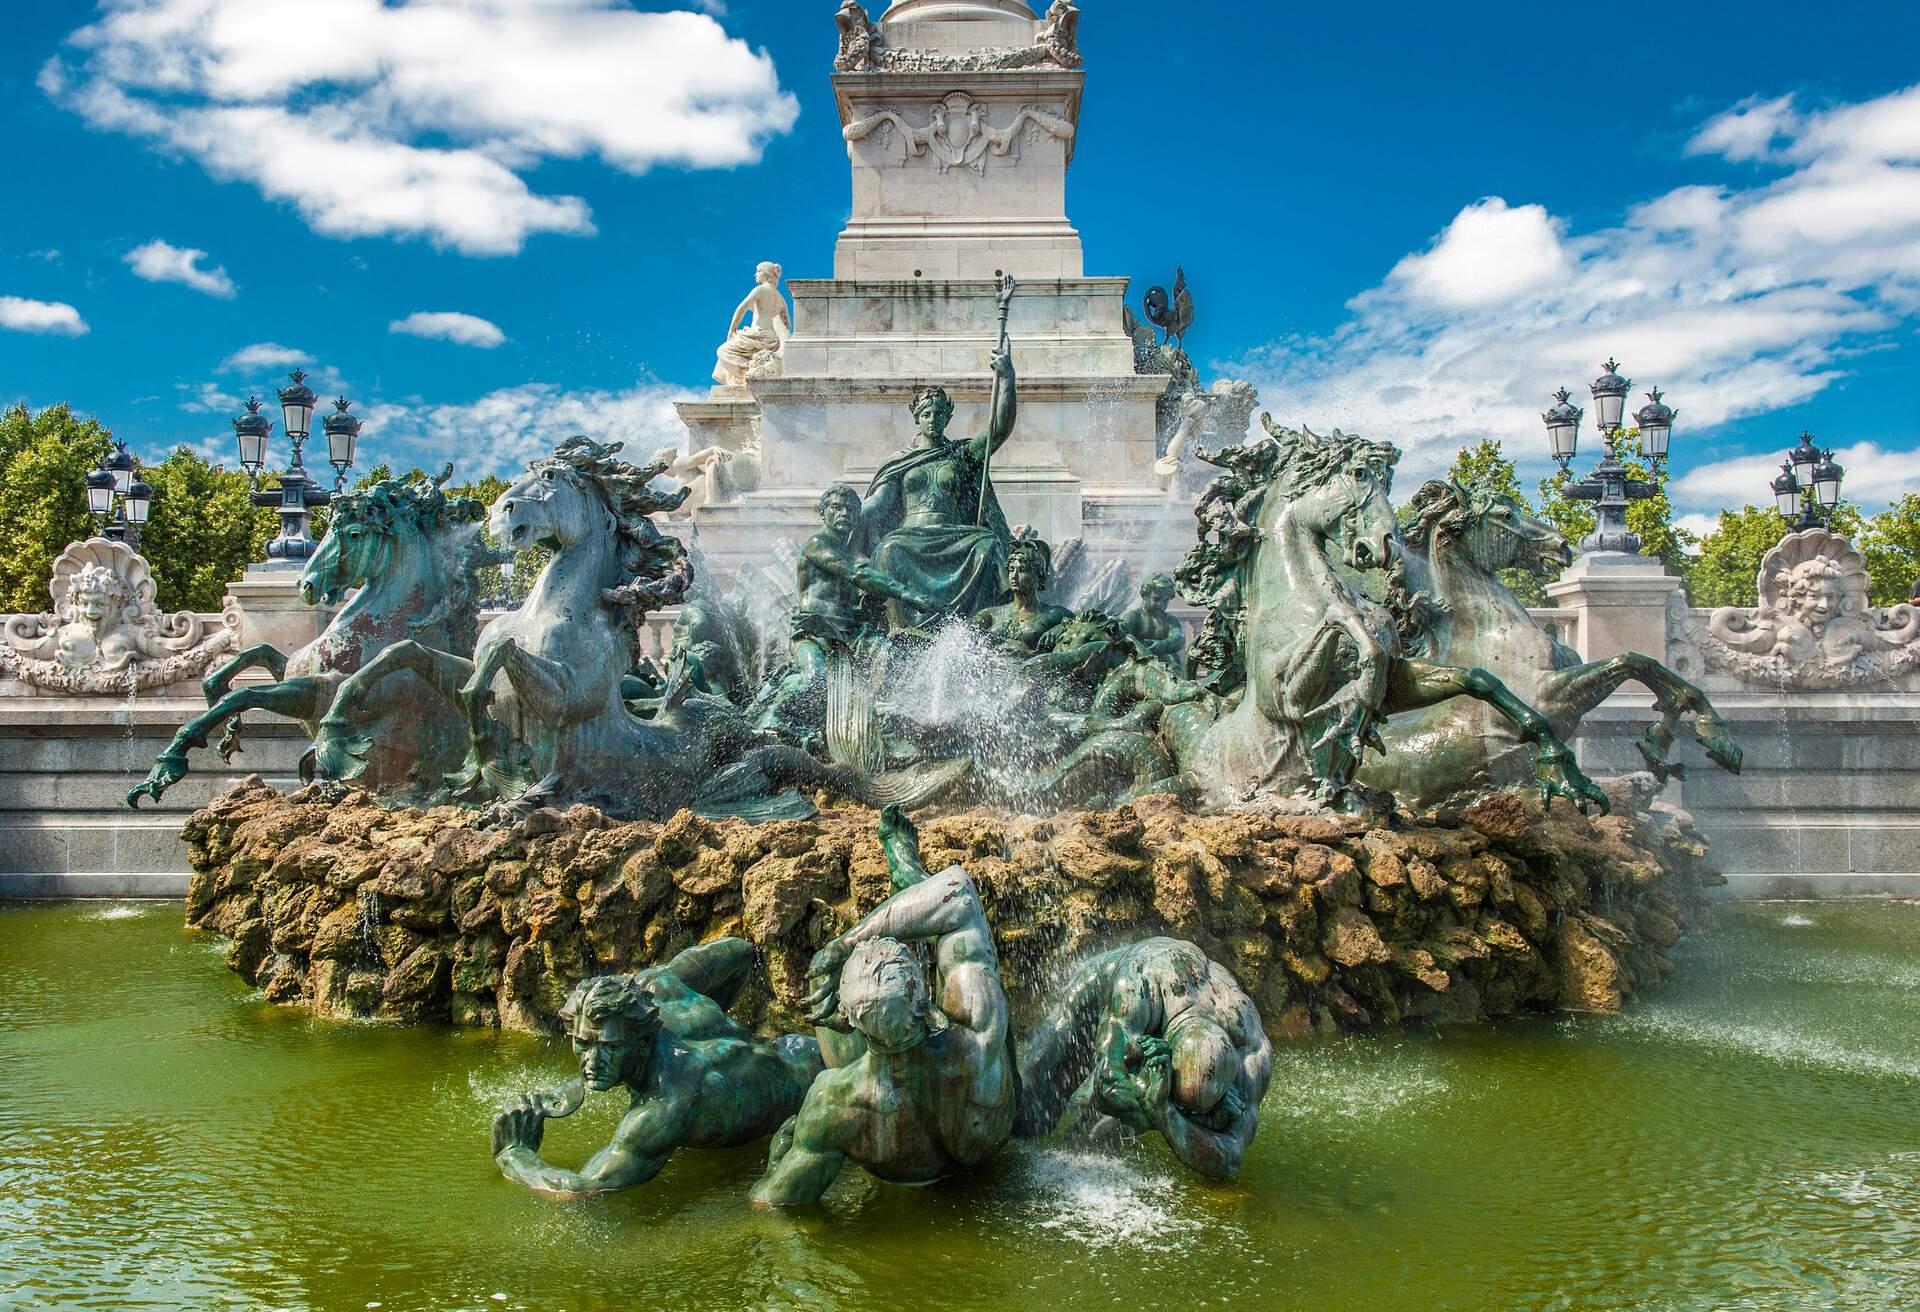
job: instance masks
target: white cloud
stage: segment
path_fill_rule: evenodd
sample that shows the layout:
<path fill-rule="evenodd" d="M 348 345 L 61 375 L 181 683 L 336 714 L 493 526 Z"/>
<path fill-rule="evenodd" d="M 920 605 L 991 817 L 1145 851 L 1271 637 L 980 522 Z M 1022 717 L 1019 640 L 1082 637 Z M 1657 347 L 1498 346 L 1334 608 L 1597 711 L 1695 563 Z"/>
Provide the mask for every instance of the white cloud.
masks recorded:
<path fill-rule="evenodd" d="M 219 366 L 220 372 L 239 372 L 260 369 L 290 368 L 310 364 L 311 358 L 307 353 L 272 342 L 260 342 L 243 347 L 229 355 Z"/>
<path fill-rule="evenodd" d="M 1500 197 L 1489 197 L 1461 211 L 1428 251 L 1404 257 L 1388 276 L 1409 298 L 1457 309 L 1502 305 L 1560 276 L 1567 261 L 1558 236 L 1559 225 L 1539 204 L 1512 208 Z"/>
<path fill-rule="evenodd" d="M 1842 496 L 1873 511 L 1920 486 L 1920 449 L 1888 449 L 1870 440 L 1834 448 L 1834 458 L 1843 468 Z M 1692 505 L 1761 505 L 1771 502 L 1770 481 L 1778 474 L 1783 455 L 1772 452 L 1718 461 L 1689 470 L 1671 485 L 1676 501 Z"/>
<path fill-rule="evenodd" d="M 91 330 L 75 308 L 67 303 L 42 301 L 0 294 L 0 328 L 16 331 L 54 335 L 80 336 Z"/>
<path fill-rule="evenodd" d="M 1703 539 L 1718 528 L 1718 515 L 1700 512 L 1691 512 L 1674 516 L 1673 522 L 1676 527 Z M 1697 547 L 1694 552 L 1689 554 L 1697 554 Z"/>
<path fill-rule="evenodd" d="M 291 203 L 315 230 L 334 236 L 420 236 L 475 256 L 512 253 L 534 232 L 591 233 L 591 211 L 577 196 L 535 194 L 524 177 L 546 160 L 595 158 L 631 174 L 662 164 L 707 168 L 757 163 L 767 139 L 792 127 L 799 104 L 781 88 L 771 58 L 728 34 L 710 14 L 641 12 L 615 0 L 105 0 L 103 17 L 69 36 L 69 53 L 41 68 L 40 88 L 98 128 L 125 133 L 195 159 L 217 178 L 246 180 L 270 198 Z M 297 56 L 289 58 L 288 32 L 299 33 Z"/>
<path fill-rule="evenodd" d="M 179 403 L 179 409 L 193 413 L 209 413 L 237 417 L 241 412 L 244 398 L 227 391 L 217 383 L 207 382 L 192 384 L 181 382 L 174 385 L 183 395 Z M 260 399 L 271 404 L 271 395 Z"/>
<path fill-rule="evenodd" d="M 698 399 L 705 393 L 658 382 L 643 382 L 623 391 L 566 392 L 554 384 L 531 383 L 498 389 L 467 403 L 375 403 L 365 408 L 361 445 L 368 454 L 363 467 L 384 460 L 397 467 L 416 465 L 427 468 L 452 460 L 461 479 L 493 473 L 511 477 L 534 457 L 549 453 L 557 442 L 575 433 L 625 444 L 624 456 L 638 463 L 664 446 L 683 446 L 687 430 L 673 407 L 676 401 Z"/>
<path fill-rule="evenodd" d="M 231 299 L 236 293 L 236 287 L 222 266 L 203 268 L 200 262 L 209 258 L 204 250 L 175 247 L 157 238 L 134 249 L 124 258 L 136 276 L 146 281 L 179 283 L 209 295 Z"/>
<path fill-rule="evenodd" d="M 1689 151 L 1763 163 L 1767 174 L 1745 187 L 1684 186 L 1631 206 L 1616 227 L 1578 233 L 1540 207 L 1487 198 L 1465 207 L 1427 249 L 1399 260 L 1379 285 L 1351 299 L 1349 319 L 1327 336 L 1278 340 L 1227 366 L 1261 387 L 1263 403 L 1288 421 L 1357 429 L 1402 445 L 1409 479 L 1439 469 L 1463 443 L 1491 433 L 1536 470 L 1546 464 L 1540 413 L 1556 386 L 1567 385 L 1581 397 L 1609 354 L 1617 354 L 1641 385 L 1659 383 L 1679 411 L 1674 454 L 1684 468 L 1690 440 L 1717 424 L 1803 402 L 1846 375 L 1849 355 L 1920 319 L 1920 86 L 1859 104 L 1802 112 L 1791 99 L 1746 102 L 1702 127 Z M 1698 479 L 1681 484 L 1688 508 L 1707 509 L 1720 494 Z M 1764 493 L 1763 480 L 1737 494 L 1743 502 Z"/>
<path fill-rule="evenodd" d="M 420 311 L 389 323 L 389 332 L 441 340 L 487 349 L 499 346 L 507 339 L 501 329 L 486 319 L 460 312 L 432 312 Z"/>
<path fill-rule="evenodd" d="M 1772 157 L 1782 139 L 1796 135 L 1803 121 L 1795 109 L 1792 95 L 1772 99 L 1751 97 L 1703 125 L 1688 142 L 1685 152 L 1691 155 L 1714 155 L 1737 161 L 1761 161 Z"/>

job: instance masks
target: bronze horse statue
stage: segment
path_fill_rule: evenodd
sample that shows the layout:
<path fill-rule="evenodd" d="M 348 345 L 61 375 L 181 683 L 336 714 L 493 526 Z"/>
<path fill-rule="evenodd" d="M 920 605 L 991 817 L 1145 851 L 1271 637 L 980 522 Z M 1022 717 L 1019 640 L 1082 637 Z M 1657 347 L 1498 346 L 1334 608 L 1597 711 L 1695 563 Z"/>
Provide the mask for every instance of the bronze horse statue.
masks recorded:
<path fill-rule="evenodd" d="M 1568 565 L 1572 554 L 1562 534 L 1487 481 L 1435 481 L 1425 484 L 1412 500 L 1394 587 L 1404 596 L 1430 598 L 1432 603 L 1408 609 L 1402 636 L 1409 646 L 1431 659 L 1486 669 L 1544 715 L 1561 737 L 1573 737 L 1582 719 L 1625 682 L 1638 682 L 1651 691 L 1660 714 L 1638 747 L 1648 767 L 1661 781 L 1684 772 L 1667 758 L 1681 717 L 1692 716 L 1694 734 L 1712 761 L 1737 774 L 1742 752 L 1704 693 L 1650 656 L 1635 651 L 1591 663 L 1557 641 L 1499 577 L 1502 569 Z M 1508 723 L 1477 705 L 1446 703 L 1398 717 L 1381 730 L 1388 752 L 1361 772 L 1362 779 L 1418 801 L 1433 801 L 1474 781 L 1509 782 L 1518 773 L 1511 758 L 1519 741 Z"/>
<path fill-rule="evenodd" d="M 447 495 L 442 488 L 453 472 L 450 464 L 431 484 L 385 480 L 334 500 L 329 530 L 302 571 L 299 587 L 305 603 L 341 607 L 318 638 L 289 657 L 267 643 L 248 647 L 202 681 L 209 710 L 182 727 L 126 801 L 133 807 L 143 795 L 155 800 L 189 771 L 188 749 L 206 747 L 211 731 L 226 726 L 219 748 L 228 759 L 236 749 L 239 715 L 259 709 L 298 720 L 315 736 L 325 719 L 369 745 L 361 782 L 371 791 L 394 804 L 429 804 L 444 793 L 443 776 L 461 766 L 467 749 L 460 719 L 413 677 L 381 688 L 379 695 L 336 706 L 343 683 L 395 643 L 412 642 L 451 652 L 471 652 L 478 626 L 477 570 L 492 558 L 480 534 L 485 507 L 473 499 Z M 275 681 L 231 688 L 236 675 L 254 666 L 267 669 Z M 313 752 L 301 759 L 301 778 L 312 779 Z"/>
<path fill-rule="evenodd" d="M 1378 803 L 1354 777 L 1367 748 L 1383 749 L 1379 729 L 1387 717 L 1465 697 L 1484 704 L 1512 726 L 1516 739 L 1535 745 L 1535 774 L 1544 800 L 1561 795 L 1581 806 L 1606 806 L 1605 796 L 1577 768 L 1570 750 L 1548 720 L 1484 669 L 1419 659 L 1405 650 L 1391 612 L 1365 598 L 1347 572 L 1387 569 L 1398 550 L 1397 526 L 1389 498 L 1396 448 L 1336 431 L 1327 436 L 1281 427 L 1262 414 L 1268 435 L 1241 465 L 1258 475 L 1235 489 L 1227 532 L 1197 546 L 1181 577 L 1216 579 L 1215 596 L 1231 597 L 1246 683 L 1223 715 L 1195 702 L 1167 707 L 1162 727 L 1187 788 L 1206 806 L 1316 804 L 1358 810 Z"/>

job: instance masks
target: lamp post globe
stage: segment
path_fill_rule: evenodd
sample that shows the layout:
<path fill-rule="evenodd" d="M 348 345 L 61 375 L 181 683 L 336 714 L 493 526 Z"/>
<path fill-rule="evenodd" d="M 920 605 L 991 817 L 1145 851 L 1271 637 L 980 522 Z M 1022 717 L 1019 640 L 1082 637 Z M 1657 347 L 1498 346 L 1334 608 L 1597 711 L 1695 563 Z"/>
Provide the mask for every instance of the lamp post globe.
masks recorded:
<path fill-rule="evenodd" d="M 1541 415 L 1547 430 L 1550 454 L 1565 470 L 1575 455 L 1578 441 L 1578 428 L 1584 411 L 1571 403 L 1570 394 L 1567 389 L 1561 388 L 1554 394 L 1556 403 Z"/>
<path fill-rule="evenodd" d="M 130 487 L 133 478 L 135 463 L 124 442 L 116 441 L 114 451 L 104 463 L 103 468 L 111 475 L 115 493 L 124 496 Z"/>
<path fill-rule="evenodd" d="M 1602 434 L 1610 440 L 1611 434 L 1620 428 L 1626 399 L 1632 382 L 1618 373 L 1619 363 L 1610 357 L 1604 366 L 1605 372 L 1590 385 L 1596 414 L 1596 421 Z"/>
<path fill-rule="evenodd" d="M 115 495 L 114 476 L 103 466 L 88 473 L 84 479 L 89 512 L 99 521 L 103 531 L 107 518 L 111 513 Z"/>
<path fill-rule="evenodd" d="M 1636 412 L 1635 419 L 1645 451 L 1650 458 L 1657 462 L 1664 461 L 1668 455 L 1672 425 L 1677 411 L 1663 402 L 1661 390 L 1656 387 L 1648 393 L 1649 403 Z"/>
<path fill-rule="evenodd" d="M 1790 522 L 1801 512 L 1801 488 L 1789 464 L 1784 462 L 1780 465 L 1782 472 L 1772 480 L 1771 488 L 1778 513 Z"/>
<path fill-rule="evenodd" d="M 305 373 L 297 369 L 290 374 L 293 385 L 277 389 L 277 397 L 282 407 L 283 429 L 290 441 L 298 445 L 307 439 L 311 431 L 311 418 L 317 397 L 313 390 L 305 385 Z"/>
<path fill-rule="evenodd" d="M 1821 451 L 1814 443 L 1810 433 L 1803 430 L 1798 445 L 1789 451 L 1788 456 L 1795 476 L 1803 490 L 1811 488 L 1814 480 L 1814 470 L 1821 458 Z"/>
<path fill-rule="evenodd" d="M 334 401 L 335 410 L 324 418 L 323 427 L 327 440 L 329 461 L 336 470 L 336 490 L 343 488 L 345 471 L 354 465 L 358 436 L 363 422 L 349 412 L 351 403 L 343 396 Z"/>
<path fill-rule="evenodd" d="M 240 462 L 250 481 L 255 481 L 264 465 L 266 448 L 273 422 L 261 414 L 261 402 L 251 396 L 246 403 L 246 414 L 231 421 L 235 432 Z"/>
<path fill-rule="evenodd" d="M 1823 511 L 1830 513 L 1837 505 L 1845 469 L 1832 459 L 1830 450 L 1823 453 L 1813 472 L 1813 487 L 1814 499 Z"/>
<path fill-rule="evenodd" d="M 135 477 L 123 497 L 124 511 L 128 524 L 137 529 L 148 522 L 155 490 L 141 478 L 136 470 Z"/>

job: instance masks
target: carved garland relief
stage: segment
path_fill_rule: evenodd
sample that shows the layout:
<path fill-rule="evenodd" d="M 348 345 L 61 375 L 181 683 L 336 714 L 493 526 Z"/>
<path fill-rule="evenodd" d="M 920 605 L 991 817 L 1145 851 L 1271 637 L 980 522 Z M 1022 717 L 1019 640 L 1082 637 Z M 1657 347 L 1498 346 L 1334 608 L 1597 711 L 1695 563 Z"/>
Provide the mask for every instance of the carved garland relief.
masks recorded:
<path fill-rule="evenodd" d="M 983 175 L 989 154 L 1018 159 L 1022 131 L 1034 143 L 1043 132 L 1063 141 L 1072 140 L 1075 127 L 1065 119 L 1031 105 L 1021 107 L 1005 127 L 995 128 L 988 123 L 989 106 L 963 91 L 954 91 L 928 108 L 926 127 L 913 127 L 900 113 L 885 109 L 846 125 L 842 134 L 850 144 L 877 134 L 882 146 L 891 149 L 897 143 L 900 151 L 895 162 L 903 166 L 922 155 L 928 157 L 939 174 L 963 167 Z"/>

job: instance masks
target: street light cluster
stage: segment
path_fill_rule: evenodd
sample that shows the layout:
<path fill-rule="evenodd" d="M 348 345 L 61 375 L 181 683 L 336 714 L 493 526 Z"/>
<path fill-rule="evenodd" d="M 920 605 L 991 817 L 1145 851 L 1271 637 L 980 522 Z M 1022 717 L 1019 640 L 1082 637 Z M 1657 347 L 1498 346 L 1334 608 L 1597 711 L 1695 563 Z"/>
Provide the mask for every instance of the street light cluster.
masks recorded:
<path fill-rule="evenodd" d="M 137 460 L 128 452 L 124 441 L 116 441 L 113 449 L 85 479 L 88 507 L 104 536 L 112 540 L 124 541 L 137 553 L 142 529 L 148 522 L 154 491 L 139 475 Z"/>
<path fill-rule="evenodd" d="M 1580 543 L 1581 552 L 1639 554 L 1642 543 L 1628 528 L 1624 514 L 1631 501 L 1651 498 L 1656 492 L 1655 484 L 1630 477 L 1626 466 L 1618 460 L 1616 449 L 1631 381 L 1620 374 L 1618 361 L 1609 358 L 1600 377 L 1590 385 L 1596 420 L 1604 446 L 1604 456 L 1588 477 L 1564 486 L 1563 493 L 1568 499 L 1594 502 L 1596 526 Z M 1577 452 L 1579 428 L 1585 410 L 1572 404 L 1569 391 L 1563 387 L 1555 393 L 1555 404 L 1542 414 L 1552 456 L 1566 473 Z M 1675 409 L 1665 404 L 1657 387 L 1634 416 L 1645 452 L 1658 470 L 1667 459 Z"/>
<path fill-rule="evenodd" d="M 265 491 L 257 485 L 267 460 L 267 445 L 274 422 L 262 414 L 258 398 L 249 398 L 244 415 L 232 420 L 242 466 L 248 476 L 253 504 L 279 510 L 282 531 L 267 547 L 268 560 L 296 564 L 310 557 L 316 548 L 309 526 L 310 511 L 329 505 L 336 494 L 344 490 L 345 471 L 353 466 L 361 421 L 350 413 L 350 402 L 342 396 L 334 402 L 334 411 L 321 419 L 330 461 L 337 473 L 333 491 L 325 489 L 307 474 L 302 449 L 309 438 L 317 396 L 305 381 L 306 375 L 297 369 L 290 374 L 291 385 L 277 389 L 276 395 L 281 405 L 283 429 L 291 445 L 288 470 L 279 475 L 279 488 Z"/>
<path fill-rule="evenodd" d="M 1830 522 L 1839 497 L 1845 469 L 1834 461 L 1832 451 L 1817 448 L 1810 433 L 1803 431 L 1798 445 L 1789 451 L 1781 473 L 1770 482 L 1776 508 L 1794 531 L 1825 527 Z"/>

